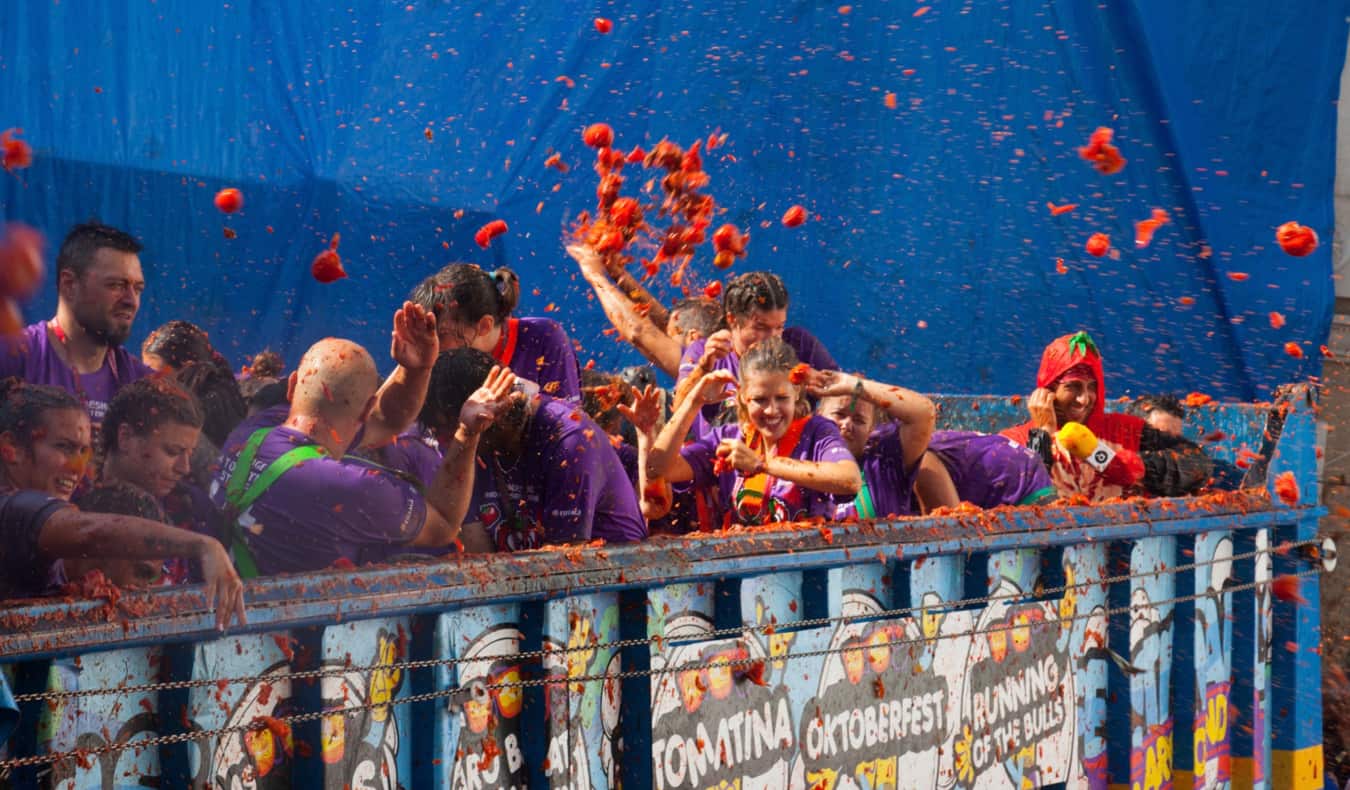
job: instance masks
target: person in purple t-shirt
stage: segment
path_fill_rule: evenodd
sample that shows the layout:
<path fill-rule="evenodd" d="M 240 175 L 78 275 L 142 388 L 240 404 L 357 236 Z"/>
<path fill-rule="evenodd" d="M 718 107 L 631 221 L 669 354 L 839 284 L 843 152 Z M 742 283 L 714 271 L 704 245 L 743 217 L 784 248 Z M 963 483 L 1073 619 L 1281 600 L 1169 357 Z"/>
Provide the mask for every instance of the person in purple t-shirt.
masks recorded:
<path fill-rule="evenodd" d="M 145 285 L 138 253 L 143 248 L 131 235 L 112 227 L 93 222 L 75 226 L 66 236 L 56 259 L 58 298 L 57 314 L 50 320 L 28 325 L 18 337 L 0 339 L 0 378 L 16 376 L 30 383 L 57 386 L 81 398 L 93 424 L 95 439 L 112 397 L 124 386 L 152 372 L 122 346 L 130 334 Z"/>
<path fill-rule="evenodd" d="M 467 520 L 479 522 L 472 531 L 466 524 L 463 540 L 466 550 L 483 552 L 527 550 L 543 545 L 601 538 L 609 542 L 641 541 L 648 535 L 635 492 L 607 435 L 575 404 L 542 394 L 529 398 L 521 392 L 486 432 L 478 449 L 479 465 L 469 467 L 475 497 Z M 459 418 L 467 395 L 488 375 L 494 360 L 484 352 L 469 347 L 442 354 L 435 367 L 421 422 L 440 435 Z"/>
<path fill-rule="evenodd" d="M 450 264 L 417 286 L 409 299 L 436 316 L 440 350 L 448 351 L 467 346 L 491 354 L 498 364 L 509 368 L 518 377 L 535 383 L 544 394 L 576 403 L 581 401 L 580 370 L 572 342 L 559 324 L 551 319 L 533 317 L 511 318 L 519 299 L 520 281 L 510 269 L 502 267 L 489 274 L 475 264 Z"/>
<path fill-rule="evenodd" d="M 819 412 L 837 425 L 851 450 L 861 462 L 864 486 L 853 500 L 839 504 L 837 519 L 912 515 L 966 502 L 985 508 L 1008 504 L 1038 503 L 1054 498 L 1054 489 L 1037 456 L 1001 437 L 972 432 L 935 431 L 936 407 L 930 399 L 912 390 L 838 372 L 814 370 L 808 374 L 808 388 L 821 397 Z"/>
<path fill-rule="evenodd" d="M 722 297 L 727 328 L 714 333 L 709 338 L 696 340 L 685 349 L 678 372 L 675 400 L 680 401 L 691 386 L 689 382 L 697 374 L 718 370 L 728 370 L 734 383 L 739 377 L 740 359 L 750 347 L 769 337 L 780 337 L 794 352 L 798 360 L 817 370 L 837 370 L 838 366 L 823 345 L 810 333 L 799 327 L 786 328 L 788 293 L 781 279 L 770 272 L 750 272 L 734 278 L 728 282 Z M 715 425 L 734 421 L 735 414 L 720 403 L 711 403 L 703 409 L 692 426 L 697 437 Z"/>
<path fill-rule="evenodd" d="M 168 524 L 220 538 L 220 515 L 203 489 L 195 484 L 190 475 L 194 449 L 200 441 L 205 417 L 197 398 L 170 378 L 150 377 L 133 383 L 118 393 L 110 405 L 104 425 L 105 457 L 99 484 L 118 482 L 133 485 L 151 494 L 163 509 Z M 189 579 L 189 569 L 185 563 L 171 562 L 164 566 L 165 583 L 186 583 Z"/>
<path fill-rule="evenodd" d="M 834 515 L 833 497 L 856 495 L 862 482 L 858 467 L 834 424 L 810 412 L 803 389 L 792 383 L 790 375 L 798 360 L 784 339 L 770 335 L 752 346 L 739 360 L 740 379 L 735 398 L 739 421 L 718 427 L 676 451 L 700 408 L 727 399 L 732 374 L 726 369 L 700 372 L 646 457 L 647 477 L 677 483 L 692 481 L 698 486 L 716 486 L 727 520 L 743 524 L 760 524 Z"/>
<path fill-rule="evenodd" d="M 288 380 L 289 406 L 261 412 L 240 425 L 227 439 L 210 493 L 214 503 L 226 512 L 225 524 L 236 562 L 244 576 L 321 569 L 340 561 L 355 562 L 373 550 L 398 545 L 443 546 L 456 540 L 470 499 L 474 455 L 480 434 L 509 396 L 515 377 L 498 369 L 468 398 L 455 430 L 442 444 L 445 459 L 425 494 L 407 480 L 345 455 L 360 435 L 364 447 L 380 446 L 408 428 L 422 405 L 437 349 L 434 317 L 410 302 L 395 314 L 391 355 L 399 366 L 382 387 L 370 353 L 351 341 L 328 338 L 310 348 Z"/>

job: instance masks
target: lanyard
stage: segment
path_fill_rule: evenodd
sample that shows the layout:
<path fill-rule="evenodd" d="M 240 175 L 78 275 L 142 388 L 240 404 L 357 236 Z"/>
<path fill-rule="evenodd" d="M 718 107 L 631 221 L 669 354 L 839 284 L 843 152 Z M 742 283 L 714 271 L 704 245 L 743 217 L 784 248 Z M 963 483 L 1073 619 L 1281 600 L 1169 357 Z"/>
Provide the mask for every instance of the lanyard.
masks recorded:
<path fill-rule="evenodd" d="M 228 481 L 226 493 L 227 509 L 226 529 L 230 540 L 230 548 L 237 570 L 242 578 L 256 578 L 259 574 L 255 558 L 243 538 L 243 531 L 238 518 L 269 488 L 287 471 L 304 461 L 328 456 L 323 448 L 313 444 L 301 445 L 290 450 L 272 462 L 248 485 L 248 475 L 261 444 L 276 428 L 261 428 L 251 435 L 239 457 Z"/>

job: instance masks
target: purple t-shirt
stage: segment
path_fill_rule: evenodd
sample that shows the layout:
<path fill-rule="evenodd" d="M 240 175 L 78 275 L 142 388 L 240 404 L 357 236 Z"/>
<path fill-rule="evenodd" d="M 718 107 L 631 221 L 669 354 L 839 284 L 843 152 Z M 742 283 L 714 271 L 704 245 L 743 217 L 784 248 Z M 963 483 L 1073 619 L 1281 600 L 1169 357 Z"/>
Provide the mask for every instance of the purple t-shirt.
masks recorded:
<path fill-rule="evenodd" d="M 712 428 L 708 433 L 681 448 L 681 454 L 693 470 L 693 484 L 697 487 L 717 486 L 723 512 L 731 512 L 731 518 L 738 523 L 765 523 L 798 520 L 815 516 L 832 517 L 835 507 L 830 495 L 787 481 L 774 478 L 770 487 L 771 510 L 762 518 L 737 506 L 738 495 L 742 489 L 744 478 L 734 470 L 715 476 L 713 471 L 717 448 L 722 439 L 742 439 L 740 424 L 735 423 Z M 841 437 L 837 426 L 824 417 L 814 415 L 809 417 L 795 446 L 788 456 L 795 459 L 817 462 L 834 462 L 854 459 Z"/>
<path fill-rule="evenodd" d="M 563 328 L 556 322 L 548 318 L 527 317 L 509 320 L 504 330 L 502 340 L 493 355 L 498 361 L 507 364 L 516 375 L 537 384 L 543 394 L 577 403 L 581 402 L 580 372 L 574 347 Z"/>
<path fill-rule="evenodd" d="M 350 454 L 349 457 L 364 458 L 402 475 L 405 480 L 413 481 L 422 486 L 423 492 L 434 483 L 443 460 L 438 442 L 421 424 L 414 424 L 391 442 L 377 448 L 363 448 Z M 457 543 L 444 546 L 415 547 L 398 545 L 372 547 L 362 553 L 359 564 L 387 562 L 394 557 L 402 555 L 419 555 L 438 556 L 460 551 Z"/>
<path fill-rule="evenodd" d="M 640 541 L 648 536 L 637 495 L 609 438 L 576 404 L 542 395 L 526 432 L 523 455 L 514 463 L 500 466 L 489 457 L 476 468 L 474 496 L 466 521 L 481 521 L 500 551 L 528 550 L 543 545 L 602 538 L 611 543 Z M 510 518 L 501 500 L 504 493 L 514 505 L 515 519 Z"/>
<path fill-rule="evenodd" d="M 870 498 L 872 512 L 878 517 L 911 515 L 917 512 L 913 484 L 918 465 L 917 461 L 906 470 L 903 463 L 904 453 L 898 424 L 893 422 L 878 427 L 869 437 L 860 463 L 865 489 L 856 497 L 840 504 L 835 518 L 844 519 L 858 515 L 858 498 L 865 495 Z"/>
<path fill-rule="evenodd" d="M 817 370 L 839 370 L 838 365 L 823 345 L 809 331 L 799 327 L 788 327 L 783 331 L 782 340 L 796 352 L 799 361 Z M 728 400 L 721 403 L 709 404 L 703 407 L 695 419 L 691 432 L 693 436 L 702 436 L 715 425 L 735 420 L 734 400 Z M 677 385 L 691 374 L 702 357 L 706 346 L 706 339 L 700 338 L 689 345 L 683 353 L 677 375 Z M 714 364 L 713 370 L 728 370 L 735 380 L 739 380 L 739 355 L 733 351 Z M 734 383 L 727 391 L 735 392 Z"/>
<path fill-rule="evenodd" d="M 61 360 L 52 342 L 45 321 L 27 326 L 18 337 L 0 339 L 0 378 L 17 377 L 28 383 L 55 386 L 74 394 L 86 405 L 96 435 L 114 395 L 123 387 L 154 372 L 121 346 L 110 348 L 100 369 L 92 374 L 78 374 Z"/>
<path fill-rule="evenodd" d="M 961 501 L 971 503 L 983 508 L 1024 504 L 1055 493 L 1054 485 L 1043 463 L 1033 451 L 1000 435 L 961 431 L 935 431 L 931 437 L 928 449 L 943 461 L 949 472 Z"/>
<path fill-rule="evenodd" d="M 240 532 L 253 555 L 260 573 L 267 574 L 324 569 L 340 559 L 356 563 L 368 548 L 401 545 L 415 539 L 427 521 L 426 501 L 411 483 L 359 461 L 321 457 L 301 462 L 280 476 L 239 518 Z M 281 425 L 289 408 L 284 406 L 266 410 L 243 422 L 227 439 L 210 490 L 212 502 L 224 511 L 228 481 L 250 436 L 259 429 L 276 426 L 260 445 L 247 479 L 249 485 L 267 466 L 292 448 L 312 443 L 303 433 Z"/>
<path fill-rule="evenodd" d="M 39 535 L 48 518 L 58 510 L 71 505 L 67 502 L 36 491 L 10 491 L 0 493 L 0 600 L 42 596 L 49 585 L 54 558 L 45 557 L 39 549 Z"/>

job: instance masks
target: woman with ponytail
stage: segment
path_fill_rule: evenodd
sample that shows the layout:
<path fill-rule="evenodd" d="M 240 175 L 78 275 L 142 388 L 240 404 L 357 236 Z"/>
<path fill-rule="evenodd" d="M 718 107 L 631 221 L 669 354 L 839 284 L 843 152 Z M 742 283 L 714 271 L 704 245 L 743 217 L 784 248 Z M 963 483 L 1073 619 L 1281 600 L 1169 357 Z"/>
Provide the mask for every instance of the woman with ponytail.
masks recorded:
<path fill-rule="evenodd" d="M 551 319 L 536 317 L 511 317 L 520 295 L 520 279 L 508 268 L 502 267 L 489 274 L 476 265 L 457 263 L 449 265 L 417 286 L 409 299 L 436 315 L 440 350 L 444 352 L 467 346 L 492 355 L 499 365 L 508 367 L 519 377 L 537 384 L 544 394 L 577 403 L 581 400 L 580 372 L 573 345 L 561 326 Z"/>

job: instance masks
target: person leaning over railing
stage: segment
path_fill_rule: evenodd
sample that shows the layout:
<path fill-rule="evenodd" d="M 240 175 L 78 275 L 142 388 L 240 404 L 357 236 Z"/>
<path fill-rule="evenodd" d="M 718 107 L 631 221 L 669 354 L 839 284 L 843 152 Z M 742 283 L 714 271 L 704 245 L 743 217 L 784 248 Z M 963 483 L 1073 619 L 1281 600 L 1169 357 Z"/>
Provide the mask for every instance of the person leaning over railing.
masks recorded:
<path fill-rule="evenodd" d="M 531 396 L 519 391 L 511 397 L 510 406 L 500 411 L 477 445 L 478 463 L 466 465 L 465 481 L 473 487 L 473 500 L 461 540 L 469 552 L 514 551 L 598 538 L 614 543 L 644 540 L 648 532 L 632 485 L 608 436 L 577 404 L 540 393 Z M 469 394 L 483 382 L 492 380 L 493 358 L 480 350 L 464 347 L 442 354 L 436 363 L 421 420 L 443 443 L 457 421 L 462 424 Z"/>
<path fill-rule="evenodd" d="M 1080 495 L 1095 501 L 1140 491 L 1159 496 L 1178 496 L 1192 493 L 1209 481 L 1213 462 L 1191 441 L 1156 430 L 1138 416 L 1105 412 L 1105 390 L 1102 359 L 1098 348 L 1086 331 L 1058 338 L 1044 349 L 1037 377 L 1037 389 L 1026 399 L 1030 418 L 1026 423 L 1004 430 L 1001 434 L 1040 453 L 1061 496 Z"/>
<path fill-rule="evenodd" d="M 473 393 L 442 444 L 444 459 L 433 483 L 422 491 L 417 483 L 361 460 L 343 457 L 353 445 L 376 446 L 392 440 L 412 423 L 422 405 L 438 347 L 433 316 L 409 302 L 395 314 L 391 356 L 400 365 L 382 386 L 371 354 L 351 341 L 329 338 L 312 345 L 288 380 L 289 408 L 277 407 L 246 420 L 227 440 L 210 494 L 223 511 L 227 542 L 243 576 L 322 569 L 340 561 L 355 563 L 369 550 L 398 545 L 444 546 L 456 540 L 469 502 L 474 454 L 480 433 L 504 403 L 515 378 L 507 371 L 498 371 Z"/>

